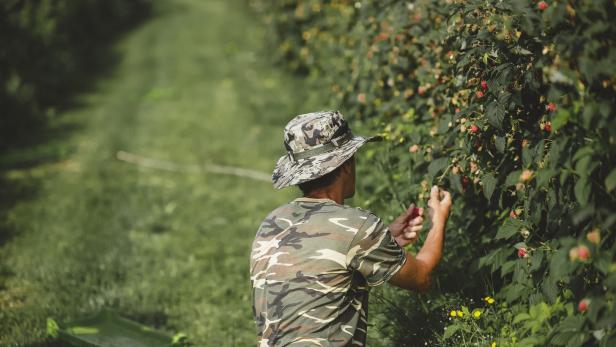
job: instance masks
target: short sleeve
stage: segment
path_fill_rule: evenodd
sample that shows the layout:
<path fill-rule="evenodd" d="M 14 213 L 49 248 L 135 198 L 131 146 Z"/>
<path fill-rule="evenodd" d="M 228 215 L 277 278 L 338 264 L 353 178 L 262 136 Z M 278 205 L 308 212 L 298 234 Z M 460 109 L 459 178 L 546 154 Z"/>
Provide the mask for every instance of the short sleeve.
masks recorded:
<path fill-rule="evenodd" d="M 404 264 L 406 260 L 405 252 L 395 241 L 392 237 L 388 229 L 379 218 L 372 214 L 368 214 L 366 220 L 360 228 L 351 242 L 347 254 L 347 264 L 349 269 L 360 272 L 366 280 L 369 286 L 377 286 L 390 279 Z"/>

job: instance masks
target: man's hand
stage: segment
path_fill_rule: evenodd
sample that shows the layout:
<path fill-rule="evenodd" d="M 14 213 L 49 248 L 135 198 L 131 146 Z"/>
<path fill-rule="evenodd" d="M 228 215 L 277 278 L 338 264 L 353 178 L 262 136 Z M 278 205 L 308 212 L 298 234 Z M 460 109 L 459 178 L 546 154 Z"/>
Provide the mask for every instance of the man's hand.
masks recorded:
<path fill-rule="evenodd" d="M 440 225 L 444 226 L 448 218 L 450 209 L 452 202 L 450 193 L 446 191 L 440 189 L 436 186 L 432 186 L 430 194 L 430 198 L 428 202 L 429 210 L 429 216 L 431 219 L 432 225 Z"/>
<path fill-rule="evenodd" d="M 432 281 L 432 273 L 440 260 L 441 259 L 445 233 L 445 225 L 448 217 L 452 202 L 450 194 L 446 191 L 440 190 L 437 186 L 433 186 L 430 193 L 430 198 L 428 202 L 430 216 L 432 224 L 423 245 L 415 257 L 409 253 L 405 254 L 407 260 L 401 269 L 388 282 L 402 288 L 424 292 L 428 290 Z"/>
<path fill-rule="evenodd" d="M 417 208 L 413 202 L 407 210 L 394 220 L 389 227 L 390 232 L 400 247 L 403 247 L 417 240 L 419 233 L 423 227 L 423 208 Z"/>

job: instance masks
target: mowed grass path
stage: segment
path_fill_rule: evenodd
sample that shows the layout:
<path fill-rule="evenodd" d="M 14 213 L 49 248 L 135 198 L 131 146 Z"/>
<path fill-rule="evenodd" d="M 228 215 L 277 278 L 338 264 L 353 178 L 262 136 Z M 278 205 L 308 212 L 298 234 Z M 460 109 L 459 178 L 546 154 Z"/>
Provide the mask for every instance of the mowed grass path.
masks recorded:
<path fill-rule="evenodd" d="M 76 150 L 62 161 L 0 172 L 9 185 L 24 186 L 37 182 L 36 190 L 11 204 L 2 223 L 13 235 L 0 245 L 0 346 L 45 346 L 45 321 L 48 316 L 62 322 L 107 306 L 126 316 L 169 333 L 184 332 L 196 346 L 252 346 L 256 343 L 250 303 L 249 264 L 250 245 L 259 222 L 273 208 L 292 199 L 296 191 L 276 191 L 266 182 L 217 174 L 153 170 L 116 160 L 116 152 L 122 151 L 186 165 L 215 163 L 271 172 L 276 159 L 282 154 L 282 127 L 292 115 L 312 110 L 300 82 L 276 70 L 262 53 L 265 31 L 240 1 L 175 0 L 157 3 L 156 15 L 122 39 L 117 48 L 122 62 L 89 93 L 80 97 L 81 106 L 58 116 L 55 125 L 75 127 L 72 136 L 54 140 Z"/>

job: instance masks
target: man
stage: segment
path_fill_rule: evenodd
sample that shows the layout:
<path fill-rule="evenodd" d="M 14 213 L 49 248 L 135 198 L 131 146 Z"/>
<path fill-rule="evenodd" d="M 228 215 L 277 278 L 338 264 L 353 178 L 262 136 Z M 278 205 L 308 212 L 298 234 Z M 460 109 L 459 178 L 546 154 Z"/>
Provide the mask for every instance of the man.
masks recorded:
<path fill-rule="evenodd" d="M 343 205 L 344 199 L 352 197 L 355 191 L 355 165 L 354 154 L 359 147 L 378 138 L 354 136 L 340 113 L 335 111 L 301 114 L 286 124 L 284 145 L 289 153 L 279 159 L 272 177 L 275 189 L 298 184 L 304 196 L 272 211 L 261 224 L 254 240 L 251 256 L 251 279 L 254 317 L 257 325 L 259 346 L 364 346 L 366 339 L 368 294 L 369 288 L 387 282 L 405 289 L 423 292 L 429 288 L 433 270 L 441 258 L 445 226 L 451 204 L 450 195 L 434 186 L 428 203 L 432 225 L 424 244 L 416 256 L 406 253 L 403 247 L 415 240 L 423 224 L 423 210 L 412 205 L 387 228 L 378 217 L 366 210 Z"/>

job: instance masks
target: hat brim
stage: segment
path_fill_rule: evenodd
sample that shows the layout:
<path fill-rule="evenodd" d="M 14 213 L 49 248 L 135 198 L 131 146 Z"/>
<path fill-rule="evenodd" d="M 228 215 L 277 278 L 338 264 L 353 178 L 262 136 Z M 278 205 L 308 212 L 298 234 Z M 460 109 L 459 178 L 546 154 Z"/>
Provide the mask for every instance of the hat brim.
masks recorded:
<path fill-rule="evenodd" d="M 366 137 L 360 136 L 355 136 L 341 146 L 329 152 L 313 156 L 308 158 L 291 161 L 288 155 L 280 157 L 273 172 L 272 181 L 274 188 L 279 189 L 316 179 L 334 170 L 348 159 L 362 146 L 368 142 L 379 141 L 383 139 L 379 136 Z"/>

